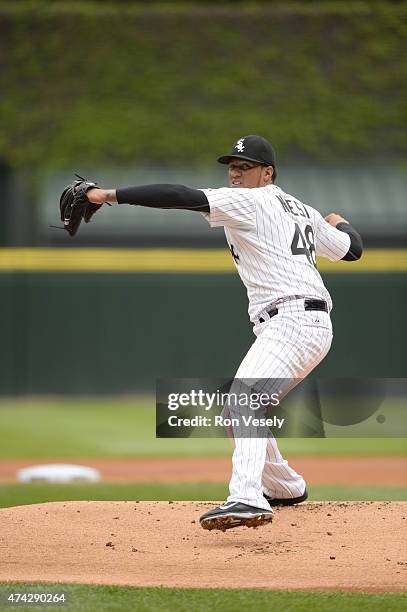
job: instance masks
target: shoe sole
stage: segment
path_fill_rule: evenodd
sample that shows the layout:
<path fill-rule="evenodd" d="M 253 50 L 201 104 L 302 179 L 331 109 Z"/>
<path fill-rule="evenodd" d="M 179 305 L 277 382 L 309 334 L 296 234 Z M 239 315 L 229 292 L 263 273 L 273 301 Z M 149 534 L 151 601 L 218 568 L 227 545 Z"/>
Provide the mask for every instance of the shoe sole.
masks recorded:
<path fill-rule="evenodd" d="M 224 532 L 228 529 L 244 526 L 255 529 L 258 527 L 271 523 L 273 519 L 273 515 L 266 513 L 252 516 L 226 515 L 205 519 L 200 523 L 203 529 L 210 530 L 220 530 Z"/>
<path fill-rule="evenodd" d="M 265 498 L 268 502 L 271 507 L 278 506 L 290 506 L 298 504 L 303 502 L 307 500 L 308 498 L 308 491 L 301 496 L 296 498 L 278 499 L 269 498 L 268 496 L 264 495 Z"/>

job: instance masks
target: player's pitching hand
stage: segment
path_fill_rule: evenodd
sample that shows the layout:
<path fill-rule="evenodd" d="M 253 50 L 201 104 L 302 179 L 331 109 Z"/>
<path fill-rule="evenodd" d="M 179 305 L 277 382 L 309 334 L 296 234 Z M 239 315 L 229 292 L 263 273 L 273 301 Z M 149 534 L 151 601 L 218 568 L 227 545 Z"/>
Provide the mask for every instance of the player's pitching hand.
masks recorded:
<path fill-rule="evenodd" d="M 330 224 L 335 227 L 340 223 L 345 222 L 345 223 L 349 223 L 346 219 L 336 213 L 329 213 L 325 218 L 326 221 Z"/>

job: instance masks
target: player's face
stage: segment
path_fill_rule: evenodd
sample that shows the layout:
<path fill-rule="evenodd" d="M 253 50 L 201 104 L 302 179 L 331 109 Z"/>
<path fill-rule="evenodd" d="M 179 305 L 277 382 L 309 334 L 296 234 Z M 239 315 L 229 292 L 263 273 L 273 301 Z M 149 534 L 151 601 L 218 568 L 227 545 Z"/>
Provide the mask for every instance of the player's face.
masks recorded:
<path fill-rule="evenodd" d="M 229 187 L 236 188 L 252 188 L 261 187 L 271 182 L 271 177 L 270 168 L 254 162 L 238 159 L 232 159 L 229 163 Z"/>

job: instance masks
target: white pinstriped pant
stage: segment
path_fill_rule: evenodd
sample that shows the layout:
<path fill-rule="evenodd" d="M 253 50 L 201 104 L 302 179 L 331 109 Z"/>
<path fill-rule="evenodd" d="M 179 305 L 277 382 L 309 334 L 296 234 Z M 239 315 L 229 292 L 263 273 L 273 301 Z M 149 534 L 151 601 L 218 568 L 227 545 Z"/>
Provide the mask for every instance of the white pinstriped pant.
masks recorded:
<path fill-rule="evenodd" d="M 254 331 L 257 337 L 242 362 L 236 374 L 236 379 L 287 379 L 287 387 L 280 396 L 280 400 L 291 389 L 310 373 L 327 354 L 332 343 L 332 328 L 329 314 L 321 311 L 304 311 L 304 299 L 298 299 L 278 305 L 279 313 L 264 323 L 255 326 Z M 297 474 L 282 457 L 274 437 L 270 433 L 269 437 L 235 437 L 235 447 L 233 455 L 233 470 L 229 487 L 230 493 L 227 501 L 236 501 L 262 508 L 269 509 L 269 505 L 263 495 L 263 491 L 272 497 L 283 498 L 297 497 L 303 494 L 305 489 L 305 482 L 301 475 Z"/>

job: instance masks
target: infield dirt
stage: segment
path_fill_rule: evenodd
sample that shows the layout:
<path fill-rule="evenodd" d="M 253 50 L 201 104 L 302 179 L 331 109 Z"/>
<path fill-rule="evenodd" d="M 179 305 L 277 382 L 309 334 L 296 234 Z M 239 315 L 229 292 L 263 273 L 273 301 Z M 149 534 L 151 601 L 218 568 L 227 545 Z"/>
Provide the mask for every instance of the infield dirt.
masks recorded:
<path fill-rule="evenodd" d="M 169 457 L 148 457 L 150 458 L 102 459 L 75 458 L 75 463 L 93 467 L 100 471 L 103 480 L 109 481 L 138 482 L 155 481 L 164 482 L 228 482 L 230 477 L 231 457 L 183 457 L 179 458 Z M 405 457 L 308 457 L 295 456 L 290 459 L 290 465 L 299 473 L 306 475 L 306 479 L 309 484 L 350 485 L 368 485 L 407 486 L 407 461 Z M 0 463 L 0 482 L 15 481 L 17 470 L 32 465 L 50 462 L 36 459 L 2 459 Z M 63 458 L 52 458 L 51 463 L 72 463 L 72 459 Z"/>
<path fill-rule="evenodd" d="M 199 516 L 214 505 L 206 502 L 62 502 L 0 509 L 0 581 L 49 581 L 143 586 L 264 588 L 275 589 L 344 589 L 366 591 L 407 591 L 407 558 L 402 536 L 407 526 L 407 502 L 311 502 L 289 508 L 276 509 L 273 524 L 256 529 L 236 528 L 225 533 L 204 531 L 199 524 Z"/>

